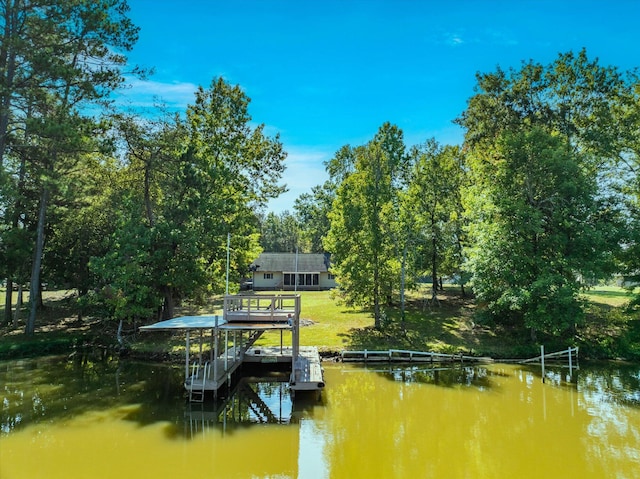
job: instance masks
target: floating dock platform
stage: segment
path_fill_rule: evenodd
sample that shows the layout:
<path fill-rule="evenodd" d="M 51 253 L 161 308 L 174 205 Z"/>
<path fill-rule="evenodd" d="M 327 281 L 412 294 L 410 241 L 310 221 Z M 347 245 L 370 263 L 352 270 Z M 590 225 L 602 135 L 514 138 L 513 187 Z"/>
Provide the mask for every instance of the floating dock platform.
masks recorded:
<path fill-rule="evenodd" d="M 244 363 L 286 363 L 291 365 L 290 385 L 291 391 L 320 391 L 324 386 L 323 372 L 317 347 L 299 347 L 299 335 L 300 295 L 234 295 L 224 297 L 223 316 L 184 316 L 141 327 L 143 331 L 186 331 L 185 377 L 184 386 L 188 392 L 190 401 L 203 401 L 206 392 L 212 392 L 215 398 L 219 389 L 230 380 L 234 372 Z M 280 347 L 254 347 L 255 342 L 266 332 L 280 332 Z M 292 335 L 291 347 L 283 347 L 283 337 L 286 332 Z M 193 342 L 197 342 L 197 353 L 192 352 Z M 208 352 L 203 349 L 206 343 L 210 344 Z M 195 331 L 197 339 L 191 338 Z"/>

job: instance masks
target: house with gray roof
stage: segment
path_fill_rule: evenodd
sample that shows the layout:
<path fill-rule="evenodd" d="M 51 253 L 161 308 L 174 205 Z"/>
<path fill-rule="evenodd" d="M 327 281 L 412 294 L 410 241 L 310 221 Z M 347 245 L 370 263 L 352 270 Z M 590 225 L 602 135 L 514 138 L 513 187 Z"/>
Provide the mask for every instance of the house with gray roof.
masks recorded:
<path fill-rule="evenodd" d="M 336 287 L 335 277 L 329 272 L 330 265 L 329 254 L 303 253 L 262 253 L 250 266 L 253 278 L 253 289 L 258 291 L 267 290 L 301 291 L 306 290 L 326 290 Z"/>

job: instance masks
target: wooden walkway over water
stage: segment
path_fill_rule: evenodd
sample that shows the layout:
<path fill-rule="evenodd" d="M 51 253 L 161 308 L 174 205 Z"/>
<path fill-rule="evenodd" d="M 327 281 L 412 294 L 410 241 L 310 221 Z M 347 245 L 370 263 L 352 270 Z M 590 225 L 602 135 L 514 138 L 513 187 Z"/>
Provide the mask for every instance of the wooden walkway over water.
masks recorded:
<path fill-rule="evenodd" d="M 493 358 L 483 357 L 469 356 L 461 354 L 447 354 L 431 352 L 417 351 L 396 349 L 384 350 L 363 350 L 345 350 L 341 352 L 341 361 L 348 362 L 426 362 L 493 362 Z"/>
<path fill-rule="evenodd" d="M 542 372 L 542 380 L 545 381 L 545 363 L 567 363 L 571 375 L 574 369 L 578 369 L 578 355 L 579 349 L 577 347 L 550 353 L 545 353 L 544 346 L 541 346 L 541 355 L 527 359 L 501 359 L 497 361 L 489 357 L 479 357 L 460 354 L 447 354 L 431 352 L 404 350 L 397 349 L 383 350 L 345 350 L 340 354 L 343 362 L 427 362 L 431 363 L 480 362 L 484 363 L 493 362 L 528 364 L 540 363 Z"/>

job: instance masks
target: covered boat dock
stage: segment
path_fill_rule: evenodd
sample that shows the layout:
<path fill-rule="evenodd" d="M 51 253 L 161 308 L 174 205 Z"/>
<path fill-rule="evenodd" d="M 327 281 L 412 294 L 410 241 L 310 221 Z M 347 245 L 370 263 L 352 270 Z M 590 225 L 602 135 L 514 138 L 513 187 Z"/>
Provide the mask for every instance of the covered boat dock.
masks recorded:
<path fill-rule="evenodd" d="M 212 391 L 215 398 L 221 386 L 228 382 L 235 371 L 245 362 L 262 363 L 287 363 L 291 365 L 290 387 L 292 391 L 320 391 L 324 386 L 323 374 L 317 347 L 299 347 L 300 305 L 300 295 L 233 295 L 224 297 L 223 315 L 183 316 L 141 327 L 143 331 L 186 331 L 185 377 L 184 386 L 188 392 L 190 401 L 203 401 L 206 392 Z M 255 342 L 267 331 L 280 332 L 280 347 L 254 347 Z M 292 334 L 291 347 L 283 347 L 283 335 L 288 332 Z M 210 345 L 208 353 L 203 350 L 208 341 Z M 197 343 L 197 353 L 193 353 L 193 343 Z"/>

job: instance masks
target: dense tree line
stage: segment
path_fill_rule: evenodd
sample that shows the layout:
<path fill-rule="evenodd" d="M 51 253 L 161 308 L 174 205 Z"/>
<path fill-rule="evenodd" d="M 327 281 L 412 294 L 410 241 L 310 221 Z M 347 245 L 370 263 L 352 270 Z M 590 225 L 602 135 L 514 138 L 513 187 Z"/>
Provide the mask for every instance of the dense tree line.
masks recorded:
<path fill-rule="evenodd" d="M 343 147 L 327 165 L 335 198 L 327 215 L 330 225 L 322 245 L 331 252 L 342 298 L 348 303 L 371 307 L 377 324 L 381 323 L 380 302 L 389 301 L 398 294 L 402 297 L 406 278 L 428 273 L 434 280 L 444 274 L 462 283 L 470 278 L 482 316 L 500 324 L 530 329 L 533 339 L 539 331 L 554 335 L 572 334 L 585 315 L 580 293 L 588 285 L 617 273 L 636 280 L 640 269 L 638 251 L 638 142 L 640 138 L 640 84 L 635 72 L 621 72 L 612 67 L 604 67 L 583 52 L 561 54 L 552 64 L 524 63 L 521 68 L 478 75 L 476 92 L 457 122 L 466 130 L 463 148 L 439 145 L 435 140 L 407 149 L 398 128 L 386 123 L 369 143 L 360 147 Z"/>
<path fill-rule="evenodd" d="M 0 51 L 0 275 L 6 279 L 5 322 L 12 321 L 11 286 L 30 283 L 30 310 L 25 333 L 33 334 L 42 282 L 78 290 L 81 308 L 99 308 L 104 316 L 124 320 L 172 316 L 175 304 L 185 297 L 196 297 L 224 291 L 227 239 L 231 237 L 231 280 L 237 280 L 259 252 L 260 223 L 255 213 L 281 192 L 280 180 L 286 155 L 278 138 L 265 135 L 262 125 L 252 126 L 248 111 L 249 99 L 240 88 L 216 78 L 208 88 L 200 88 L 186 111 L 171 118 L 160 109 L 142 114 L 119 113 L 110 100 L 110 94 L 125 83 L 125 73 L 144 74 L 140 69 L 127 67 L 126 52 L 133 47 L 139 31 L 127 17 L 128 7 L 125 0 L 88 1 L 84 0 L 7 0 L 0 3 L 0 25 L 3 30 Z"/>
<path fill-rule="evenodd" d="M 129 19 L 125 0 L 7 0 L 0 2 L 0 274 L 6 280 L 5 323 L 12 321 L 12 285 L 30 285 L 30 306 L 25 332 L 33 334 L 42 282 L 78 290 L 80 314 L 88 308 L 120 321 L 172 317 L 174 308 L 181 300 L 224 291 L 228 237 L 231 242 L 231 281 L 237 282 L 261 250 L 288 252 L 330 252 L 341 298 L 347 303 L 371 308 L 377 326 L 383 325 L 385 305 L 403 302 L 405 289 L 414 287 L 419 277 L 433 278 L 432 301 L 439 276 L 447 276 L 472 287 L 482 316 L 497 323 L 555 335 L 573 334 L 585 314 L 579 293 L 586 285 L 617 273 L 638 281 L 640 264 L 640 84 L 636 72 L 623 72 L 588 58 L 586 51 L 562 54 L 548 65 L 528 61 L 519 68 L 478 74 L 475 93 L 456 122 L 466 130 L 463 145 L 441 145 L 435 138 L 418 145 L 406 145 L 401 128 L 385 122 L 367 144 L 341 147 L 326 164 L 329 180 L 296 199 L 292 212 L 264 213 L 269 200 L 280 195 L 286 154 L 278 137 L 267 137 L 262 125 L 252 126 L 247 94 L 219 78 L 198 89 L 186 111 L 170 116 L 160 107 L 144 114 L 119 111 L 111 101 L 111 93 L 125 84 L 126 73 L 144 75 L 145 71 L 127 66 L 126 54 L 136 43 L 138 30 Z"/>

